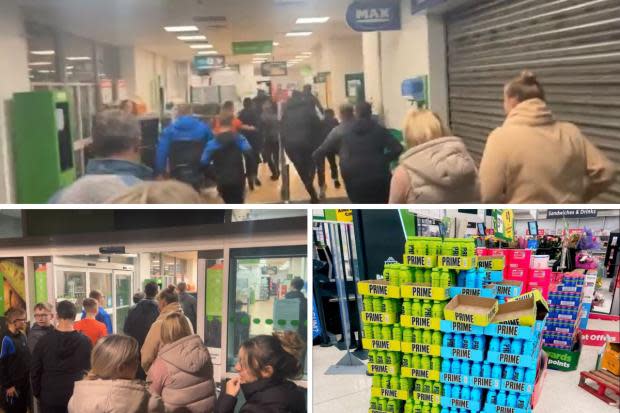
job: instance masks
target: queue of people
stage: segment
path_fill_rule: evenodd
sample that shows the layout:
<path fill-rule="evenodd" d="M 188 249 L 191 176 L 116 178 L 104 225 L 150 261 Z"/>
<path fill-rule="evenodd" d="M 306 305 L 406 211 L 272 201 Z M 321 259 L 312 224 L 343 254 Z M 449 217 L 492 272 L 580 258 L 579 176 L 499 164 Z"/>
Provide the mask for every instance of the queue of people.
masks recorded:
<path fill-rule="evenodd" d="M 240 345 L 236 369 L 239 374 L 225 384 L 218 399 L 214 377 L 214 369 L 210 354 L 201 337 L 195 333 L 196 300 L 188 298 L 187 287 L 184 283 L 158 291 L 158 285 L 152 282 L 145 284 L 144 292 L 134 296 L 134 303 L 127 316 L 122 334 L 108 333 L 105 323 L 96 319 L 100 307 L 95 297 L 101 292 L 93 292 L 84 301 L 85 317 L 76 322 L 77 308 L 71 301 L 59 301 L 54 315 L 51 304 L 41 302 L 34 307 L 35 325 L 25 335 L 26 315 L 24 310 L 12 308 L 5 312 L 7 330 L 0 338 L 0 408 L 6 413 L 32 413 L 35 403 L 39 413 L 140 413 L 144 412 L 233 413 L 241 389 L 245 400 L 240 412 L 270 411 L 304 413 L 307 405 L 305 391 L 291 381 L 301 376 L 305 344 L 297 332 L 277 333 L 249 338 Z"/>

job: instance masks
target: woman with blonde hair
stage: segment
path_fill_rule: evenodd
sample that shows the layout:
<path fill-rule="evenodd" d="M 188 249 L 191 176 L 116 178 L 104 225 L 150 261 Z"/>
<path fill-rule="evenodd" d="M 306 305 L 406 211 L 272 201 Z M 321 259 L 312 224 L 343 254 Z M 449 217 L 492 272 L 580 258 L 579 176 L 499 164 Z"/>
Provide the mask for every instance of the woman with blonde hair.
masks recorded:
<path fill-rule="evenodd" d="M 557 121 L 546 103 L 544 89 L 533 73 L 525 71 L 504 86 L 504 110 L 507 116 L 503 125 L 493 131 L 488 138 L 480 167 L 482 201 L 488 203 L 524 203 L 535 204 L 580 203 L 588 202 L 609 188 L 617 175 L 617 168 L 602 152 L 586 139 L 578 127 L 572 123 Z"/>
<path fill-rule="evenodd" d="M 408 149 L 400 158 L 399 165 L 394 172 L 391 183 L 389 202 L 394 204 L 417 203 L 433 204 L 438 203 L 477 203 L 480 199 L 480 188 L 477 169 L 474 161 L 460 138 L 452 136 L 448 128 L 444 126 L 440 118 L 434 113 L 428 110 L 411 109 L 406 116 L 404 124 L 404 135 Z"/>
<path fill-rule="evenodd" d="M 99 340 L 93 350 L 91 356 L 91 369 L 84 379 L 75 383 L 73 394 L 69 402 L 68 409 L 69 413 L 122 413 L 165 412 L 161 399 L 150 395 L 144 383 L 138 380 L 134 380 L 139 362 L 138 342 L 133 338 L 122 335 L 110 335 Z"/>
<path fill-rule="evenodd" d="M 216 397 L 215 390 L 213 366 L 208 349 L 204 345 L 200 336 L 193 334 L 191 325 L 186 317 L 179 313 L 173 313 L 166 316 L 161 325 L 161 340 L 162 346 L 159 351 L 158 356 L 149 370 L 147 380 L 151 393 L 161 397 L 167 411 L 175 412 L 180 411 L 191 413 L 210 413 L 214 411 Z"/>

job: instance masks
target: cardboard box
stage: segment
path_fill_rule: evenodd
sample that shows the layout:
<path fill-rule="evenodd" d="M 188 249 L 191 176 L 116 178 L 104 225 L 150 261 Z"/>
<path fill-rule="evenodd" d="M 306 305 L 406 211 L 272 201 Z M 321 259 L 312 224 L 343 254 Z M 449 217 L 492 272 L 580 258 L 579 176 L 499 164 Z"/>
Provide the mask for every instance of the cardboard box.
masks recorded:
<path fill-rule="evenodd" d="M 507 254 L 509 258 L 508 259 L 510 263 L 510 268 L 530 268 L 531 260 L 532 250 L 526 249 L 509 249 Z"/>
<path fill-rule="evenodd" d="M 440 327 L 440 331 L 444 333 L 464 333 L 477 335 L 481 335 L 485 334 L 485 327 L 462 322 L 446 320 L 441 320 Z"/>
<path fill-rule="evenodd" d="M 451 297 L 455 297 L 458 295 L 468 295 L 489 298 L 495 298 L 495 292 L 494 288 L 478 288 L 456 287 L 452 287 L 449 289 Z"/>
<path fill-rule="evenodd" d="M 496 296 L 511 297 L 519 296 L 523 289 L 524 284 L 520 281 L 516 280 L 508 280 L 492 284 L 488 287 L 493 288 Z"/>
<path fill-rule="evenodd" d="M 489 298 L 463 295 L 458 295 L 449 302 L 444 309 L 444 315 L 446 320 L 453 321 L 458 321 L 484 327 L 489 324 L 497 312 L 498 308 L 497 300 Z"/>
<path fill-rule="evenodd" d="M 391 325 L 396 323 L 398 319 L 397 314 L 393 313 L 369 312 L 361 312 L 361 318 L 363 323 L 378 324 L 382 324 Z"/>
<path fill-rule="evenodd" d="M 441 407 L 456 409 L 457 408 L 464 409 L 476 412 L 480 411 L 481 407 L 481 401 L 468 400 L 456 399 L 446 396 L 441 396 Z"/>
<path fill-rule="evenodd" d="M 437 266 L 441 268 L 455 269 L 458 270 L 467 270 L 476 268 L 477 260 L 477 256 L 469 256 L 465 257 L 461 256 L 438 256 Z"/>
<path fill-rule="evenodd" d="M 603 354 L 602 362 L 601 367 L 609 371 L 615 375 L 620 377 L 620 343 L 607 343 L 605 350 Z"/>
<path fill-rule="evenodd" d="M 566 350 L 548 346 L 543 346 L 543 350 L 547 355 L 549 359 L 548 364 L 548 368 L 550 369 L 562 371 L 572 371 L 577 369 L 578 364 L 582 348 L 581 336 L 578 332 L 576 342 L 572 350 Z"/>
<path fill-rule="evenodd" d="M 400 287 L 395 285 L 391 285 L 385 280 L 368 280 L 358 282 L 358 293 L 363 296 L 370 296 L 388 298 L 401 298 L 400 293 Z"/>
<path fill-rule="evenodd" d="M 437 255 L 430 255 L 426 256 L 410 254 L 403 254 L 403 263 L 411 267 L 422 268 L 433 268 L 437 266 Z"/>
<path fill-rule="evenodd" d="M 546 322 L 537 320 L 535 326 L 521 326 L 493 323 L 484 328 L 484 334 L 490 336 L 513 338 L 521 339 L 527 341 L 532 341 L 536 340 L 545 323 Z"/>
<path fill-rule="evenodd" d="M 363 348 L 367 350 L 375 350 L 392 351 L 397 352 L 401 351 L 401 342 L 394 340 L 382 340 L 376 339 L 362 338 L 362 344 Z"/>
<path fill-rule="evenodd" d="M 430 283 L 409 283 L 407 284 L 402 284 L 400 293 L 402 298 L 409 298 L 424 299 L 440 301 L 446 300 L 450 298 L 449 292 L 449 288 L 432 287 Z"/>
<path fill-rule="evenodd" d="M 421 329 L 439 331 L 440 329 L 441 318 L 434 318 L 411 316 L 402 314 L 400 317 L 400 323 L 401 327 L 414 328 L 419 328 Z"/>
<path fill-rule="evenodd" d="M 440 381 L 440 371 L 432 370 L 426 370 L 401 367 L 401 377 L 417 378 L 422 379 L 434 381 Z"/>
<path fill-rule="evenodd" d="M 481 362 L 485 359 L 484 354 L 484 350 L 479 350 L 456 348 L 441 346 L 441 357 L 445 358 L 465 360 L 477 362 Z"/>
<path fill-rule="evenodd" d="M 539 400 L 542 393 L 543 384 L 547 374 L 548 356 L 544 351 L 541 351 L 538 365 L 537 374 L 534 390 L 531 400 L 531 404 L 532 408 L 535 408 Z"/>
<path fill-rule="evenodd" d="M 504 256 L 479 256 L 477 260 L 477 267 L 492 271 L 503 271 L 506 266 L 506 260 Z"/>
<path fill-rule="evenodd" d="M 527 285 L 529 273 L 529 268 L 515 268 L 507 267 L 504 271 L 504 280 L 513 280 L 522 282 L 525 285 Z"/>
<path fill-rule="evenodd" d="M 525 300 L 531 297 L 533 297 L 536 302 L 537 309 L 537 313 L 536 320 L 544 320 L 550 310 L 549 306 L 546 300 L 542 295 L 542 293 L 538 290 L 534 290 L 529 292 L 528 292 L 516 297 L 510 299 L 507 301 L 514 301 Z"/>
<path fill-rule="evenodd" d="M 531 297 L 524 300 L 512 301 L 499 305 L 497 313 L 493 319 L 493 323 L 526 326 L 534 326 L 536 319 L 536 304 L 534 298 Z"/>

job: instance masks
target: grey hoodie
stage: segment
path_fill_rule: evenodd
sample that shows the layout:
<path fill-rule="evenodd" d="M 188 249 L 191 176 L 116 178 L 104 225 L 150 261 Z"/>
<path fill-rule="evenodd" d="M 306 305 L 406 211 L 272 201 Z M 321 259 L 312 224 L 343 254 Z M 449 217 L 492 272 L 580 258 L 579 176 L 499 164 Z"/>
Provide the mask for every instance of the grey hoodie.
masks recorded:
<path fill-rule="evenodd" d="M 400 165 L 395 171 L 391 182 L 390 203 L 412 203 L 425 204 L 448 203 L 478 203 L 480 199 L 480 184 L 475 163 L 461 139 L 457 137 L 445 137 L 432 140 L 423 144 L 411 148 L 400 157 Z"/>

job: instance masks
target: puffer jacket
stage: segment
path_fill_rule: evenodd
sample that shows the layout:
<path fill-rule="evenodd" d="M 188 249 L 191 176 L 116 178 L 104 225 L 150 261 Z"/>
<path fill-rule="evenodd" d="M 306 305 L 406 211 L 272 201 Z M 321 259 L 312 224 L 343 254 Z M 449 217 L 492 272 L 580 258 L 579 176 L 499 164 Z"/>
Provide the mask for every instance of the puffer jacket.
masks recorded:
<path fill-rule="evenodd" d="M 200 336 L 192 335 L 163 346 L 160 350 L 157 358 L 150 368 L 147 379 L 150 384 L 150 391 L 155 395 L 161 395 L 167 412 L 176 412 L 209 413 L 214 411 L 216 398 L 215 394 L 214 373 L 210 355 Z"/>
<path fill-rule="evenodd" d="M 141 365 L 145 372 L 148 373 L 149 368 L 156 358 L 161 346 L 161 325 L 166 316 L 172 313 L 177 312 L 183 314 L 183 310 L 179 302 L 175 302 L 167 305 L 162 309 L 160 314 L 156 321 L 151 326 L 141 349 Z M 188 318 L 188 320 L 191 329 L 191 322 Z"/>
<path fill-rule="evenodd" d="M 306 391 L 289 380 L 275 380 L 271 378 L 261 379 L 251 383 L 241 384 L 241 389 L 246 400 L 245 404 L 240 408 L 239 413 L 307 413 L 307 398 Z M 215 413 L 234 413 L 237 402 L 237 398 L 227 394 L 223 391 L 218 400 Z"/>
<path fill-rule="evenodd" d="M 444 137 L 421 144 L 410 149 L 401 156 L 399 165 L 396 169 L 392 178 L 390 193 L 390 203 L 425 204 L 450 203 L 480 203 L 480 187 L 476 165 L 461 139 L 457 137 Z"/>
<path fill-rule="evenodd" d="M 68 413 L 155 413 L 164 412 L 163 404 L 160 398 L 156 396 L 151 396 L 142 382 L 133 380 L 98 380 L 83 380 L 75 383 L 73 394 L 68 405 Z"/>
<path fill-rule="evenodd" d="M 617 182 L 617 166 L 613 163 L 583 135 L 576 125 L 566 122 L 556 121 L 551 111 L 542 99 L 530 99 L 522 102 L 512 109 L 502 126 L 492 132 L 487 141 L 480 167 L 482 203 L 517 203 L 540 204 L 575 203 L 588 202 L 601 193 L 607 190 L 613 182 Z"/>

